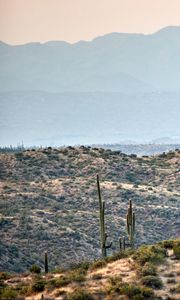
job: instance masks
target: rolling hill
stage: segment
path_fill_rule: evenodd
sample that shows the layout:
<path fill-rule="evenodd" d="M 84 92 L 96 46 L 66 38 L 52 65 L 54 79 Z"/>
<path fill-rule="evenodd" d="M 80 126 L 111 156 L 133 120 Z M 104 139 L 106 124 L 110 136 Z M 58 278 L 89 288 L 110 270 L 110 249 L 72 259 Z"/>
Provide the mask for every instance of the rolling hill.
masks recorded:
<path fill-rule="evenodd" d="M 0 264 L 0 269 L 19 272 L 24 271 L 33 264 L 43 265 L 43 254 L 45 250 L 49 253 L 52 267 L 66 267 L 83 260 L 90 260 L 100 257 L 98 203 L 96 181 L 96 174 L 99 173 L 101 180 L 102 196 L 106 203 L 106 222 L 108 237 L 114 243 L 109 255 L 119 249 L 119 237 L 126 235 L 126 216 L 129 199 L 132 199 L 137 222 L 136 227 L 136 246 L 143 244 L 149 244 L 165 239 L 175 238 L 179 236 L 179 211 L 180 187 L 179 182 L 180 151 L 178 150 L 154 156 L 144 157 L 129 156 L 118 151 L 105 150 L 101 148 L 80 147 L 76 148 L 69 147 L 56 149 L 48 148 L 26 150 L 22 152 L 8 153 L 0 153 L 0 209 L 1 213 L 0 218 L 1 233 L 0 248 L 1 259 Z"/>

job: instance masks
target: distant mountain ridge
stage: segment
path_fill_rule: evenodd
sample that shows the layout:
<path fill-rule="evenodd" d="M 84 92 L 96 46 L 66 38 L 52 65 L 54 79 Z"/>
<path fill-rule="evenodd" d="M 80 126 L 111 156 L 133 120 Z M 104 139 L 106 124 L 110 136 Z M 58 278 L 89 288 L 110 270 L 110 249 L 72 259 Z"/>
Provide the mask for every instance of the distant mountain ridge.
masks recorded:
<path fill-rule="evenodd" d="M 98 37 L 89 42 L 83 41 L 73 44 L 61 41 L 51 41 L 43 44 L 37 43 L 31 43 L 23 45 L 11 46 L 1 42 L 0 45 L 0 91 L 13 91 L 42 90 L 50 92 L 90 92 L 94 91 L 135 93 L 138 92 L 150 92 L 158 90 L 173 90 L 180 91 L 179 81 L 180 75 L 180 27 L 172 26 L 162 29 L 151 35 L 122 33 L 113 33 Z"/>
<path fill-rule="evenodd" d="M 23 141 L 26 146 L 39 145 L 63 145 L 121 143 L 126 140 L 132 140 L 138 143 L 146 143 L 166 137 L 172 139 L 180 137 L 180 121 L 179 117 L 180 105 L 180 27 L 172 27 L 164 28 L 157 32 L 149 35 L 139 34 L 113 33 L 98 37 L 89 42 L 83 41 L 73 44 L 61 41 L 51 41 L 43 44 L 37 43 L 31 43 L 23 45 L 11 46 L 1 42 L 0 47 L 0 146 L 7 146 L 11 144 L 15 146 Z"/>

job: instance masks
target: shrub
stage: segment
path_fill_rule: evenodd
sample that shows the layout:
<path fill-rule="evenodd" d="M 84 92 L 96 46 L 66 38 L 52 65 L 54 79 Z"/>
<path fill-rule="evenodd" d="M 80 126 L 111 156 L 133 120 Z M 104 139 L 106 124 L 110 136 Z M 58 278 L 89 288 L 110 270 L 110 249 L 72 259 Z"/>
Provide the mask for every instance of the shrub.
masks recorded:
<path fill-rule="evenodd" d="M 7 284 L 2 280 L 0 280 L 0 293 L 1 295 L 1 290 L 3 290 L 6 286 L 7 288 Z"/>
<path fill-rule="evenodd" d="M 167 283 L 170 284 L 176 284 L 178 282 L 174 279 L 176 278 L 169 278 L 168 280 L 167 278 Z"/>
<path fill-rule="evenodd" d="M 92 295 L 91 295 L 83 289 L 79 288 L 77 289 L 67 297 L 67 300 L 93 300 L 93 299 Z"/>
<path fill-rule="evenodd" d="M 174 290 L 176 294 L 177 293 L 180 293 L 180 283 L 176 285 Z"/>
<path fill-rule="evenodd" d="M 36 274 L 40 274 L 41 272 L 41 268 L 38 266 L 34 264 L 34 265 L 31 266 L 30 271 L 31 272 Z"/>
<path fill-rule="evenodd" d="M 117 293 L 121 295 L 124 295 L 128 297 L 128 299 L 137 300 L 150 299 L 152 300 L 154 295 L 153 290 L 147 287 L 127 283 L 123 283 L 116 280 L 112 280 L 111 278 L 111 285 L 109 289 L 109 292 L 112 293 Z M 116 298 L 115 296 L 113 299 Z"/>
<path fill-rule="evenodd" d="M 162 288 L 163 284 L 161 280 L 161 279 L 156 276 L 150 275 L 142 277 L 141 282 L 144 285 L 148 287 L 155 288 L 153 289 L 158 289 Z"/>
<path fill-rule="evenodd" d="M 32 288 L 31 286 L 32 292 L 39 292 L 43 291 L 46 283 L 44 280 L 40 279 L 40 280 L 35 281 L 32 286 Z"/>
<path fill-rule="evenodd" d="M 140 265 L 143 265 L 148 262 L 153 264 L 157 264 L 163 262 L 164 259 L 166 255 L 166 251 L 165 249 L 161 247 L 156 245 L 157 246 L 143 246 L 139 248 L 136 252 L 133 257 Z"/>
<path fill-rule="evenodd" d="M 132 299 L 139 299 L 137 298 L 142 299 L 152 299 L 153 293 L 151 289 L 144 287 L 143 287 L 136 285 L 131 285 L 129 284 L 128 286 L 123 288 L 121 291 L 123 293 L 128 296 Z"/>
<path fill-rule="evenodd" d="M 109 278 L 110 284 L 111 286 L 115 286 L 122 282 L 122 277 L 120 276 L 113 276 L 115 277 L 111 277 Z"/>
<path fill-rule="evenodd" d="M 174 244 L 174 240 L 165 240 L 161 242 L 159 242 L 159 245 L 161 245 L 166 249 L 172 249 Z"/>
<path fill-rule="evenodd" d="M 31 294 L 31 286 L 27 284 L 22 283 L 16 287 L 16 289 L 20 295 L 26 295 L 26 296 L 30 294 Z"/>
<path fill-rule="evenodd" d="M 152 275 L 155 276 L 157 275 L 156 269 L 154 265 L 150 263 L 146 263 L 143 267 L 141 271 L 141 275 L 144 276 Z"/>
<path fill-rule="evenodd" d="M 111 256 L 109 256 L 105 258 L 105 262 L 108 263 L 113 262 L 120 259 L 129 257 L 131 255 L 134 253 L 134 250 L 130 249 L 125 249 L 127 250 L 117 253 L 116 253 Z"/>
<path fill-rule="evenodd" d="M 177 259 L 180 259 L 180 242 L 178 242 L 174 244 L 173 248 L 174 254 Z"/>
<path fill-rule="evenodd" d="M 7 287 L 1 291 L 0 294 L 0 298 L 4 300 L 11 300 L 16 299 L 17 295 L 17 293 L 14 289 L 10 287 Z"/>
<path fill-rule="evenodd" d="M 91 270 L 93 270 L 105 267 L 107 264 L 108 263 L 104 260 L 96 260 L 93 264 L 92 263 Z"/>
<path fill-rule="evenodd" d="M 64 275 L 62 276 L 57 279 L 53 279 L 48 282 L 48 289 L 51 289 L 51 287 L 57 287 L 55 288 L 62 287 L 67 285 L 71 282 L 70 279 L 66 276 Z"/>
<path fill-rule="evenodd" d="M 6 280 L 10 278 L 11 277 L 9 273 L 5 272 L 0 272 L 0 280 Z"/>
<path fill-rule="evenodd" d="M 166 273 L 165 272 L 164 277 L 168 277 L 172 278 L 175 277 L 175 273 L 173 272 L 168 272 L 170 273 Z"/>
<path fill-rule="evenodd" d="M 67 277 L 71 283 L 73 281 L 77 282 L 81 282 L 85 280 L 85 278 L 86 270 L 80 269 L 76 269 L 74 270 L 73 270 L 67 273 Z"/>
<path fill-rule="evenodd" d="M 86 270 L 80 269 L 76 269 L 68 272 L 64 275 L 59 277 L 60 278 L 55 279 L 51 279 L 47 284 L 47 288 L 48 290 L 52 290 L 54 288 L 59 288 L 67 285 L 71 283 L 72 282 L 81 282 L 85 280 L 85 278 Z"/>

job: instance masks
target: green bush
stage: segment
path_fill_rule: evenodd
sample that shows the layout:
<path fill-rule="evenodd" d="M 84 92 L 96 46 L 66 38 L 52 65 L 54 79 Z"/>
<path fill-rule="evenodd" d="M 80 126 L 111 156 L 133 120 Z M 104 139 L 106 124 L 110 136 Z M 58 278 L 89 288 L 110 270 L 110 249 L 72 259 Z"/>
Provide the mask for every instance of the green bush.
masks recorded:
<path fill-rule="evenodd" d="M 151 275 L 156 276 L 157 274 L 157 273 L 156 269 L 154 265 L 150 263 L 146 263 L 142 268 L 140 273 L 141 273 L 142 276 L 146 276 Z"/>
<path fill-rule="evenodd" d="M 118 280 L 112 280 L 111 278 L 111 284 L 109 288 L 108 292 L 112 294 L 117 294 L 124 295 L 128 297 L 128 299 L 135 300 L 153 299 L 154 294 L 152 289 L 150 288 L 138 285 L 126 283 L 124 283 Z M 116 298 L 115 296 L 113 299 Z"/>
<path fill-rule="evenodd" d="M 160 245 L 161 245 L 166 249 L 172 249 L 174 244 L 174 240 L 164 240 L 164 241 L 157 243 Z"/>
<path fill-rule="evenodd" d="M 130 256 L 134 253 L 134 250 L 130 249 L 127 249 L 124 251 L 116 253 L 111 256 L 109 256 L 105 258 L 105 262 L 108 263 L 113 262 L 120 259 L 129 257 Z"/>
<path fill-rule="evenodd" d="M 85 278 L 86 270 L 80 269 L 76 269 L 74 270 L 73 270 L 67 273 L 67 277 L 71 283 L 73 281 L 77 282 L 81 282 L 85 280 Z"/>
<path fill-rule="evenodd" d="M 129 297 L 134 300 L 139 298 L 140 299 L 152 299 L 153 293 L 154 292 L 150 289 L 145 287 L 143 287 L 136 285 L 130 285 L 129 283 L 128 287 L 124 287 L 121 291 L 121 292 Z"/>
<path fill-rule="evenodd" d="M 92 264 L 91 269 L 92 270 L 94 270 L 105 267 L 107 264 L 108 263 L 104 260 L 97 260 Z"/>
<path fill-rule="evenodd" d="M 9 273 L 5 272 L 0 272 L 0 280 L 6 280 L 12 277 L 11 276 Z"/>
<path fill-rule="evenodd" d="M 76 269 L 68 272 L 64 275 L 59 277 L 60 278 L 55 279 L 51 279 L 47 284 L 47 288 L 48 290 L 52 290 L 54 288 L 59 288 L 67 285 L 71 283 L 72 282 L 83 282 L 85 279 L 86 270 L 80 269 Z"/>
<path fill-rule="evenodd" d="M 176 284 L 177 282 L 175 278 L 168 278 L 167 281 L 168 284 Z"/>
<path fill-rule="evenodd" d="M 57 279 L 53 279 L 48 282 L 47 287 L 49 289 L 54 288 L 52 287 L 59 288 L 67 285 L 71 282 L 70 279 L 66 276 L 64 275 L 62 276 Z"/>
<path fill-rule="evenodd" d="M 27 296 L 31 294 L 32 291 L 31 288 L 30 282 L 22 281 L 20 281 L 20 282 L 16 284 L 15 289 L 17 292 L 20 298 L 20 295 L 22 299 L 24 297 L 22 296 Z"/>
<path fill-rule="evenodd" d="M 46 282 L 44 280 L 40 279 L 40 280 L 35 281 L 32 286 L 31 288 L 32 292 L 40 292 L 44 290 Z"/>
<path fill-rule="evenodd" d="M 177 259 L 180 259 L 180 242 L 178 242 L 174 244 L 173 248 L 174 254 Z"/>
<path fill-rule="evenodd" d="M 7 287 L 7 284 L 2 280 L 0 280 L 0 294 L 2 290 L 6 287 Z"/>
<path fill-rule="evenodd" d="M 161 280 L 161 279 L 156 276 L 150 275 L 142 277 L 141 282 L 144 285 L 148 287 L 155 288 L 153 289 L 158 289 L 162 288 L 163 284 Z"/>
<path fill-rule="evenodd" d="M 14 289 L 10 287 L 7 287 L 1 291 L 0 292 L 0 299 L 7 300 L 11 300 L 16 299 L 17 295 L 17 293 Z"/>
<path fill-rule="evenodd" d="M 41 272 L 41 268 L 38 266 L 34 264 L 34 265 L 31 266 L 30 271 L 31 272 L 36 274 L 40 274 Z"/>
<path fill-rule="evenodd" d="M 179 283 L 175 286 L 174 291 L 176 293 L 180 293 L 180 283 Z"/>
<path fill-rule="evenodd" d="M 93 300 L 92 294 L 91 296 L 87 291 L 86 291 L 83 289 L 79 288 L 77 289 L 67 297 L 67 300 Z"/>
<path fill-rule="evenodd" d="M 160 246 L 156 246 L 158 245 L 154 246 L 143 246 L 139 248 L 136 252 L 133 257 L 140 265 L 143 265 L 148 262 L 154 264 L 162 263 L 166 255 L 166 250 Z"/>
<path fill-rule="evenodd" d="M 122 282 L 122 277 L 120 276 L 113 276 L 115 277 L 111 277 L 109 278 L 110 286 L 114 287 L 115 286 Z"/>

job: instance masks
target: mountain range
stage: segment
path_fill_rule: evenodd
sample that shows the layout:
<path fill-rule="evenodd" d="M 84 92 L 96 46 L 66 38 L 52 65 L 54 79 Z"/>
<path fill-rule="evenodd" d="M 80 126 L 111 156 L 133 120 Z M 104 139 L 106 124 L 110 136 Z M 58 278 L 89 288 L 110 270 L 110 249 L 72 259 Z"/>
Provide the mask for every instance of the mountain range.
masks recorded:
<path fill-rule="evenodd" d="M 180 90 L 179 84 L 180 72 L 180 27 L 171 27 L 167 27 L 151 35 L 118 33 L 113 33 L 98 37 L 90 42 L 83 41 L 73 44 L 60 41 L 53 41 L 42 44 L 40 43 L 31 43 L 23 45 L 11 46 L 1 42 L 0 47 L 0 91 L 19 90 L 44 90 L 53 92 L 76 91 L 114 91 L 129 92 L 146 91 L 160 89 Z"/>
<path fill-rule="evenodd" d="M 180 27 L 170 26 L 150 35 L 138 34 L 113 33 L 98 37 L 89 42 L 83 41 L 73 44 L 61 41 L 53 41 L 45 43 L 33 43 L 13 46 L 0 42 L 0 49 L 0 129 L 1 145 L 17 144 L 23 141 L 28 145 L 49 145 L 103 143 L 116 143 L 126 140 L 132 140 L 136 142 L 145 142 L 165 137 L 179 139 L 180 133 L 180 123 L 178 113 L 180 109 L 180 87 L 179 83 L 180 73 Z"/>

